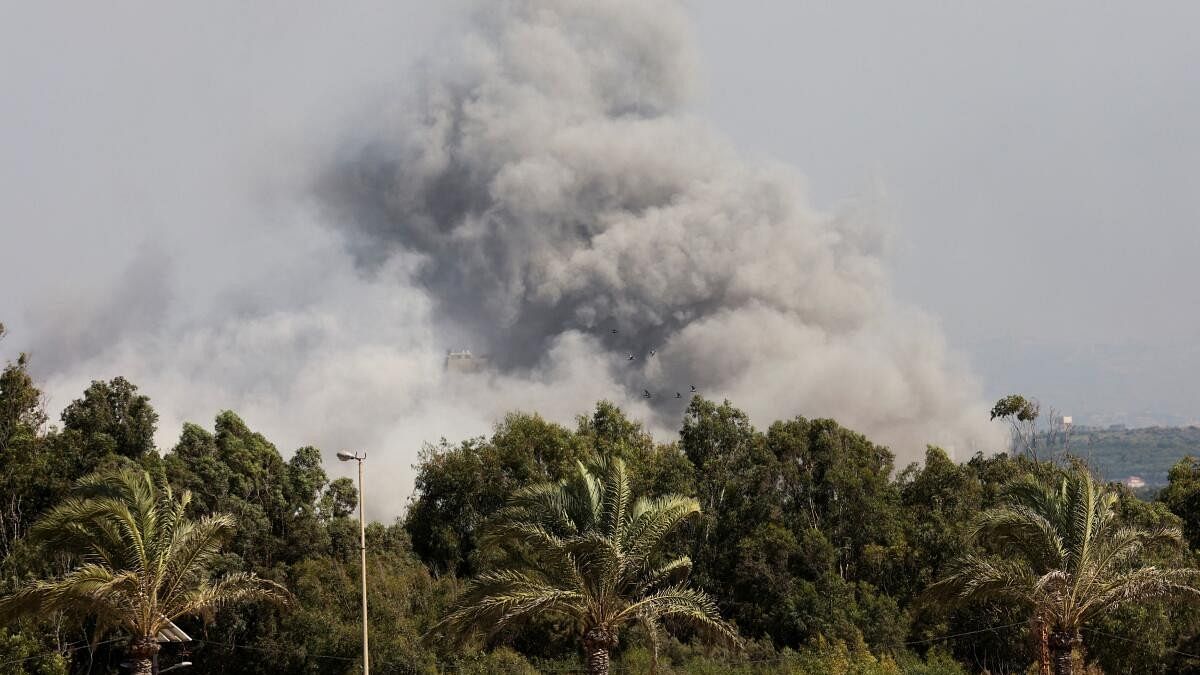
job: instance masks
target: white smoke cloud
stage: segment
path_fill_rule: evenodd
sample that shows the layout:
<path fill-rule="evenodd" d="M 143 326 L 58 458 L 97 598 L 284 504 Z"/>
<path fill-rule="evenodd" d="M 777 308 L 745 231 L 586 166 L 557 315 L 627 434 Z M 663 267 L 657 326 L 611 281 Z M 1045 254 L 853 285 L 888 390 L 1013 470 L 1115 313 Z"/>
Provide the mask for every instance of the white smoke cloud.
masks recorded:
<path fill-rule="evenodd" d="M 934 320 L 894 299 L 885 273 L 886 226 L 823 213 L 806 203 L 801 176 L 788 167 L 749 162 L 687 109 L 698 80 L 687 14 L 678 1 L 516 1 L 480 4 L 453 55 L 426 68 L 421 83 L 351 133 L 336 157 L 318 156 L 307 170 L 288 169 L 298 188 L 279 189 L 268 205 L 253 199 L 244 218 L 276 222 L 251 241 L 254 269 L 218 283 L 207 306 L 153 304 L 158 322 L 56 360 L 46 388 L 61 407 L 90 379 L 124 374 L 151 396 L 162 417 L 162 444 L 168 448 L 184 419 L 205 423 L 218 409 L 233 408 L 287 452 L 301 444 L 365 449 L 373 463 L 368 495 L 376 518 L 399 513 L 412 484 L 411 465 L 422 442 L 481 434 L 510 409 L 534 410 L 564 423 L 602 398 L 613 399 L 662 435 L 677 427 L 690 384 L 711 399 L 729 398 L 761 424 L 792 415 L 832 416 L 891 447 L 903 463 L 917 458 L 930 441 L 958 450 L 1000 448 L 1005 437 L 988 423 L 972 377 L 951 355 Z M 478 374 L 447 374 L 441 366 L 447 347 L 492 353 L 496 369 Z M 42 318 L 42 333 L 51 335 L 62 322 Z"/>

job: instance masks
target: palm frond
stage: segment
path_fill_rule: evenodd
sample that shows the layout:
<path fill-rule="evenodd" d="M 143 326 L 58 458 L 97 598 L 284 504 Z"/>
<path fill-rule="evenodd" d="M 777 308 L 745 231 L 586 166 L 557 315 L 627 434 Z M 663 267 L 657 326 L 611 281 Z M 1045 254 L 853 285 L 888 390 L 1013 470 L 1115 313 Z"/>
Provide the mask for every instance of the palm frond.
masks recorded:
<path fill-rule="evenodd" d="M 630 557 L 639 560 L 648 556 L 660 547 L 665 537 L 686 520 L 700 513 L 699 501 L 675 494 L 651 500 L 639 500 L 634 509 L 632 522 L 622 533 L 622 547 Z"/>
<path fill-rule="evenodd" d="M 1125 570 L 1135 562 L 1146 548 L 1157 545 L 1184 546 L 1183 534 L 1178 528 L 1160 528 L 1149 530 L 1127 526 L 1116 530 L 1097 545 L 1093 550 L 1093 557 L 1089 566 L 1099 577 L 1109 576 Z"/>
<path fill-rule="evenodd" d="M 945 578 L 927 587 L 924 598 L 953 606 L 962 606 L 981 601 L 1012 601 L 1028 604 L 1035 604 L 1034 590 L 1037 579 L 1026 566 L 1017 561 L 968 554 L 959 559 Z"/>
<path fill-rule="evenodd" d="M 741 640 L 735 628 L 721 618 L 715 603 L 710 596 L 700 591 L 680 586 L 675 586 L 657 592 L 629 605 L 618 614 L 620 620 L 634 620 L 641 616 L 651 616 L 658 620 L 665 619 L 690 625 L 695 628 L 703 630 L 733 646 L 741 646 Z"/>
<path fill-rule="evenodd" d="M 1053 485 L 1039 476 L 1028 476 L 1007 486 L 1005 492 L 1010 504 L 981 514 L 974 533 L 979 541 L 999 545 L 999 549 L 1021 554 L 1007 560 L 968 553 L 957 561 L 945 577 L 928 587 L 923 597 L 953 606 L 993 600 L 1030 604 L 1033 614 L 1063 630 L 1075 630 L 1094 617 L 1126 603 L 1177 594 L 1200 597 L 1200 571 L 1188 569 L 1165 570 L 1150 566 L 1136 567 L 1146 547 L 1163 544 L 1182 547 L 1182 533 L 1172 528 L 1149 530 L 1132 526 L 1118 527 L 1116 490 L 1096 482 L 1083 467 L 1058 474 Z"/>
<path fill-rule="evenodd" d="M 587 520 L 587 516 L 581 513 L 581 506 L 574 497 L 561 483 L 540 483 L 520 489 L 510 498 L 508 506 L 496 514 L 497 520 L 512 520 L 535 519 L 549 527 L 567 533 L 578 531 L 581 519 Z"/>
<path fill-rule="evenodd" d="M 31 535 L 48 550 L 69 553 L 79 564 L 61 578 L 32 582 L 11 596 L 0 600 L 0 617 L 25 613 L 57 611 L 96 618 L 101 628 L 122 625 L 136 636 L 154 635 L 166 619 L 195 613 L 207 617 L 226 605 L 252 600 L 265 600 L 287 605 L 292 597 L 280 584 L 246 574 L 233 574 L 214 581 L 209 579 L 209 566 L 235 524 L 229 515 L 215 515 L 192 521 L 185 516 L 190 493 L 176 497 L 166 483 L 157 484 L 147 472 L 125 470 L 96 473 L 79 480 L 72 495 L 53 509 L 32 528 Z"/>
<path fill-rule="evenodd" d="M 1027 506 L 1018 504 L 989 510 L 978 515 L 973 535 L 978 539 L 998 547 L 1002 551 L 1019 553 L 1024 556 L 1035 569 L 1043 570 L 1055 568 L 1064 564 L 1067 554 L 1063 540 L 1053 523 L 1042 514 Z"/>
<path fill-rule="evenodd" d="M 604 477 L 604 516 L 605 534 L 615 538 L 624 527 L 628 514 L 631 496 L 631 487 L 622 459 L 614 458 Z"/>
<path fill-rule="evenodd" d="M 1071 544 L 1068 550 L 1068 567 L 1073 570 L 1078 570 L 1082 561 L 1089 557 L 1096 532 L 1101 528 L 1103 515 L 1098 511 L 1098 496 L 1096 486 L 1087 472 L 1076 472 L 1067 480 L 1070 497 L 1069 506 L 1072 527 L 1069 531 Z"/>
<path fill-rule="evenodd" d="M 264 579 L 252 573 L 237 572 L 225 575 L 214 582 L 204 582 L 185 593 L 180 593 L 174 603 L 161 608 L 161 615 L 173 620 L 182 616 L 200 616 L 210 620 L 216 612 L 223 608 L 242 603 L 264 601 L 283 607 L 292 605 L 295 599 L 284 586 L 272 580 Z"/>
<path fill-rule="evenodd" d="M 533 518 L 523 519 L 512 517 L 516 514 L 505 514 L 505 517 L 486 525 L 480 535 L 480 546 L 502 546 L 512 543 L 524 544 L 533 548 L 535 552 L 546 552 L 563 548 L 564 540 Z"/>
<path fill-rule="evenodd" d="M 513 570 L 496 570 L 481 574 L 470 583 L 458 609 L 434 626 L 434 630 L 447 629 L 458 637 L 462 637 L 483 626 L 491 634 L 542 612 L 556 612 L 577 618 L 582 616 L 586 604 L 584 595 L 580 589 L 556 587 L 536 572 Z"/>
<path fill-rule="evenodd" d="M 458 639 L 478 631 L 492 634 L 543 613 L 556 613 L 578 621 L 581 630 L 600 627 L 614 635 L 621 625 L 640 621 L 656 637 L 660 619 L 691 623 L 737 643 L 736 630 L 723 621 L 708 595 L 682 587 L 692 567 L 686 555 L 662 564 L 652 563 L 666 535 L 700 509 L 696 500 L 674 494 L 655 499 L 633 499 L 631 484 L 622 459 L 601 457 L 587 464 L 577 462 L 576 471 L 560 483 L 544 483 L 519 490 L 483 530 L 482 544 L 502 549 L 513 566 L 484 572 L 472 580 L 453 610 L 426 635 L 449 633 Z"/>
<path fill-rule="evenodd" d="M 1190 569 L 1164 569 L 1152 566 L 1145 566 L 1118 576 L 1112 579 L 1083 603 L 1081 613 L 1085 618 L 1101 615 L 1125 603 L 1140 602 L 1177 595 L 1200 599 L 1200 570 Z"/>
<path fill-rule="evenodd" d="M 642 625 L 646 633 L 648 641 L 651 647 L 651 674 L 657 673 L 660 649 L 662 644 L 662 630 L 661 623 L 655 615 L 642 613 L 638 615 L 637 620 L 640 625 Z"/>
<path fill-rule="evenodd" d="M 1008 503 L 1022 505 L 1043 516 L 1061 533 L 1068 528 L 1067 515 L 1064 507 L 1067 502 L 1065 496 L 1066 480 L 1052 486 L 1035 476 L 1026 475 L 1005 486 L 1003 493 Z"/>
<path fill-rule="evenodd" d="M 32 582 L 6 598 L 0 599 L 0 624 L 25 616 L 62 612 L 94 617 L 103 625 L 125 625 L 132 628 L 140 611 L 139 585 L 137 575 L 128 572 L 116 574 L 100 565 L 86 564 L 59 579 Z"/>
<path fill-rule="evenodd" d="M 682 584 L 690 575 L 692 568 L 692 561 L 690 557 L 685 555 L 674 559 L 662 565 L 656 567 L 643 573 L 638 581 L 636 588 L 638 593 L 646 593 L 664 586 L 671 586 Z"/>
<path fill-rule="evenodd" d="M 175 594 L 206 575 L 209 565 L 220 552 L 220 547 L 232 533 L 236 522 L 230 515 L 217 514 L 176 526 L 168 549 L 163 555 L 165 562 L 157 581 L 163 603 L 172 603 Z"/>

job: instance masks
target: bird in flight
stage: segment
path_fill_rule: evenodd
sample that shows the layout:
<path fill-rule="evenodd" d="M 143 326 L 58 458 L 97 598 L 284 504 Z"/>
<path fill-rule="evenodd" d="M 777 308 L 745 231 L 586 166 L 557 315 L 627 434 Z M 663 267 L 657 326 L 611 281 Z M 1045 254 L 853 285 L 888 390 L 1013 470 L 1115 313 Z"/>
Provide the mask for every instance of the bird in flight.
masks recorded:
<path fill-rule="evenodd" d="M 690 391 L 694 394 L 697 390 L 695 386 L 696 385 L 690 385 Z"/>
<path fill-rule="evenodd" d="M 678 399 L 682 398 L 681 393 L 676 391 L 675 398 Z"/>
<path fill-rule="evenodd" d="M 649 391 L 644 389 L 643 392 L 642 397 L 648 399 L 652 397 L 652 395 Z"/>
<path fill-rule="evenodd" d="M 618 329 L 614 328 L 615 329 L 611 329 L 611 333 L 614 334 L 618 334 Z"/>
<path fill-rule="evenodd" d="M 627 359 L 628 361 L 632 361 L 635 360 L 635 355 L 631 353 L 629 353 Z"/>
<path fill-rule="evenodd" d="M 656 351 L 652 349 L 653 350 L 650 350 L 648 355 L 650 356 L 654 356 L 656 353 Z"/>

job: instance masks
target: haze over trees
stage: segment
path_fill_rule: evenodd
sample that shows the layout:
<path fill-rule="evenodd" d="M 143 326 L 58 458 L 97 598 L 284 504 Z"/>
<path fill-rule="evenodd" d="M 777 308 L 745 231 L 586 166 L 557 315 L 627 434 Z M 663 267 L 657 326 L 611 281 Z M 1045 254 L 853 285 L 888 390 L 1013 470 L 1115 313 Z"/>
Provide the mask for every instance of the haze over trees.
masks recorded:
<path fill-rule="evenodd" d="M 1120 548 L 1123 567 L 1093 567 L 1095 583 L 1151 568 L 1161 571 L 1195 569 L 1200 535 L 1200 471 L 1190 459 L 1176 467 L 1160 501 L 1143 502 L 1121 485 L 1090 484 L 1078 470 L 1001 453 L 954 460 L 939 448 L 928 448 L 923 464 L 897 467 L 890 450 L 832 420 L 792 417 L 759 429 L 732 403 L 694 398 L 682 418 L 677 439 L 655 439 L 613 404 L 603 401 L 568 427 L 529 413 L 511 413 L 488 436 L 428 445 L 419 458 L 415 493 L 402 519 L 368 526 L 372 668 L 379 673 L 512 672 L 581 669 L 604 648 L 614 672 L 898 673 L 1024 672 L 1040 662 L 1038 633 L 1030 620 L 1037 594 L 960 605 L 936 600 L 936 582 L 969 572 L 971 560 L 998 560 L 1015 572 L 1080 571 L 1071 541 Z M 87 544 L 76 540 L 58 554 L 37 534 L 102 477 L 123 476 L 156 492 L 154 503 L 193 524 L 233 518 L 221 551 L 208 557 L 194 583 L 253 577 L 280 584 L 294 599 L 288 608 L 266 603 L 221 606 L 207 618 L 180 614 L 177 623 L 195 639 L 186 653 L 195 673 L 357 673 L 360 644 L 355 485 L 326 476 L 320 450 L 306 447 L 284 454 L 231 411 L 219 412 L 210 425 L 185 424 L 172 448 L 154 448 L 157 417 L 147 396 L 122 378 L 94 383 L 50 425 L 24 357 L 6 364 L 0 381 L 0 598 L 70 575 Z M 1114 604 L 1108 612 L 1077 612 L 1074 663 L 1110 673 L 1200 673 L 1200 612 L 1180 594 L 1140 593 L 1139 602 Z M 44 612 L 0 625 L 0 673 L 119 672 L 130 642 L 145 629 L 109 621 L 104 613 Z M 1103 526 L 1088 539 L 1071 535 L 1074 519 L 1058 525 L 1066 563 L 1040 567 L 1026 554 L 1035 548 L 1011 522 L 1012 537 L 979 537 L 978 523 L 1001 523 L 1005 513 L 1029 513 L 1020 491 L 1063 493 L 1101 504 L 1087 512 Z M 688 597 L 694 623 L 645 612 L 603 635 L 559 594 L 561 613 L 472 611 L 511 592 L 519 572 L 527 600 L 565 591 L 576 601 L 598 586 L 625 589 L 587 607 L 608 618 L 665 589 L 685 589 Z M 584 486 L 606 484 L 590 505 L 550 529 L 546 506 Z M 568 553 L 586 557 L 584 584 L 573 591 L 554 563 Z M 638 544 L 637 519 L 654 512 L 669 526 Z M 473 626 L 454 642 L 437 638 L 453 624 Z M 164 666 L 185 658 L 170 644 L 159 654 Z M 644 586 L 658 571 L 672 583 Z M 630 513 L 616 529 L 611 513 Z M 624 479 L 600 467 L 621 465 Z M 729 638 L 715 641 L 704 624 Z"/>

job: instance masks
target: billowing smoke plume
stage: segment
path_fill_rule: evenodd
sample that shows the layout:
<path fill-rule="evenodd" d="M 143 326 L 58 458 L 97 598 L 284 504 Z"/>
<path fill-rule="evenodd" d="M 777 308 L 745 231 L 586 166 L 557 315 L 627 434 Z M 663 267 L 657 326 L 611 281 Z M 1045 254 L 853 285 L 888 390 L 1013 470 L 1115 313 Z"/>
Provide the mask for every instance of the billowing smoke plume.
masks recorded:
<path fill-rule="evenodd" d="M 892 298 L 884 269 L 886 232 L 878 223 L 820 213 L 806 203 L 800 177 L 790 168 L 746 162 L 688 109 L 697 73 L 687 17 L 680 2 L 636 0 L 590 1 L 483 1 L 455 55 L 423 69 L 424 79 L 396 105 L 380 106 L 330 152 L 324 146 L 288 156 L 289 175 L 268 194 L 176 205 L 180 215 L 201 204 L 228 204 L 210 220 L 233 224 L 218 253 L 227 275 L 210 275 L 184 252 L 166 268 L 128 277 L 132 288 L 153 287 L 152 325 L 109 335 L 94 330 L 142 302 L 141 296 L 98 303 L 94 317 L 73 312 L 69 324 L 46 314 L 31 323 L 51 336 L 46 378 L 54 406 L 63 406 L 92 379 L 124 374 L 151 396 L 162 417 L 160 443 L 170 448 L 184 419 L 206 424 L 219 409 L 233 408 L 286 452 L 302 444 L 367 450 L 378 489 L 367 491 L 375 518 L 401 510 L 420 443 L 483 433 L 508 410 L 534 410 L 565 423 L 603 397 L 613 400 L 667 438 L 678 423 L 693 384 L 708 399 L 728 398 L 762 424 L 793 415 L 832 416 L 890 446 L 903 462 L 918 459 L 927 442 L 961 451 L 1001 447 L 968 373 L 952 359 L 934 322 Z M 444 371 L 445 349 L 463 347 L 491 355 L 492 368 L 471 375 Z M 311 173 L 296 167 L 296 156 L 313 157 Z"/>
<path fill-rule="evenodd" d="M 766 419 L 798 413 L 835 416 L 887 442 L 907 458 L 929 441 L 964 447 L 993 439 L 964 373 L 949 363 L 941 335 L 930 322 L 890 297 L 881 258 L 885 236 L 878 225 L 819 214 L 805 202 L 801 177 L 785 167 L 750 165 L 686 110 L 695 77 L 687 19 L 679 2 L 508 2 L 483 11 L 462 60 L 433 81 L 392 132 L 343 157 L 323 181 L 321 188 L 363 268 L 371 269 L 398 253 L 419 255 L 415 277 L 435 302 L 436 312 L 474 345 L 486 348 L 503 371 L 516 374 L 546 362 L 549 351 L 566 336 L 575 336 L 587 356 L 603 355 L 601 377 L 621 382 L 626 398 L 650 390 L 664 419 L 675 420 L 681 407 L 673 394 L 695 385 L 708 397 L 729 397 Z"/>

